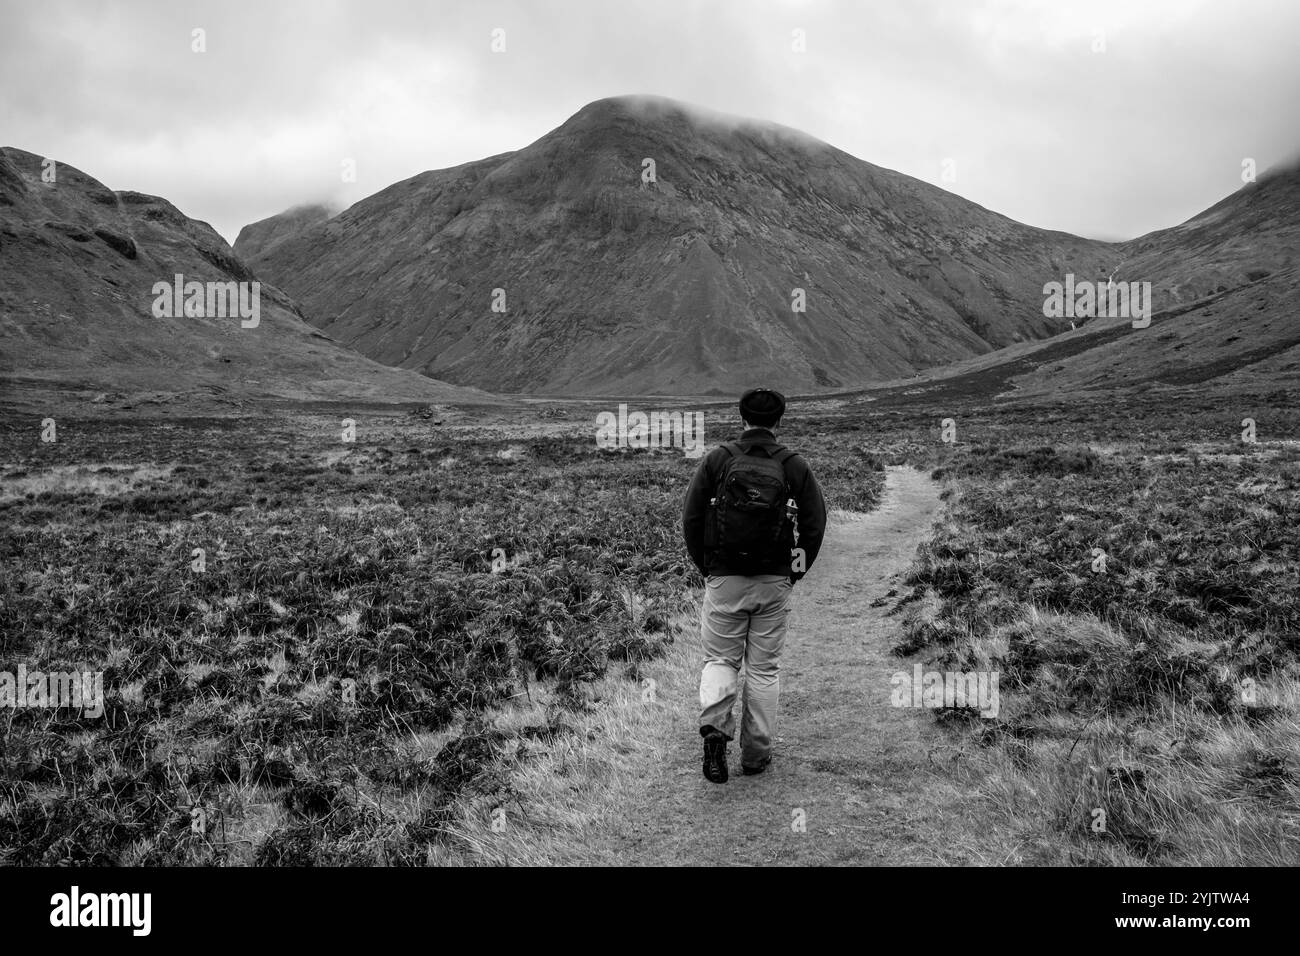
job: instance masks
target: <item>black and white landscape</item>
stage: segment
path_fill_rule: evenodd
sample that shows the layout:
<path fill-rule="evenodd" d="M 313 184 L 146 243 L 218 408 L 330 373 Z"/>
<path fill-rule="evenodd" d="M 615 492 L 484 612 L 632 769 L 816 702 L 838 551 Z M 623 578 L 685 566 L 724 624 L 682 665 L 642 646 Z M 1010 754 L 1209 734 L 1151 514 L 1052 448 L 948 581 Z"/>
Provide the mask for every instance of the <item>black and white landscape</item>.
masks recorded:
<path fill-rule="evenodd" d="M 34 867 L 621 865 L 1244 867 L 1300 864 L 1300 127 L 1300 9 L 1286 3 L 770 2 L 747 4 L 437 3 L 0 3 L 0 786 L 0 865 Z M 773 763 L 720 787 L 700 777 L 700 574 L 682 542 L 682 498 L 703 454 L 740 434 L 737 399 L 757 385 L 788 396 L 778 434 L 816 473 L 831 513 L 820 557 L 794 590 Z M 1229 892 L 1195 916 L 1236 918 L 1250 909 Z M 1152 912 L 1117 895 L 1096 910 L 1105 919 Z"/>

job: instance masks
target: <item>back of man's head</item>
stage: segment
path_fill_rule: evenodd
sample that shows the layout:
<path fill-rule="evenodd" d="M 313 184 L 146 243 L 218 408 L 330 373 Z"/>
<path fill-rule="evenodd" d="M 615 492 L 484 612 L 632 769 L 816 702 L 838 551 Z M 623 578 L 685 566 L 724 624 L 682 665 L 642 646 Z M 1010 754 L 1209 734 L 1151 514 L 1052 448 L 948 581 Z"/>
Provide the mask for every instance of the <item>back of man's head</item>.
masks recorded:
<path fill-rule="evenodd" d="M 744 393 L 739 402 L 739 409 L 742 420 L 751 426 L 772 429 L 778 424 L 785 410 L 785 398 L 779 391 L 763 388 L 753 388 Z"/>

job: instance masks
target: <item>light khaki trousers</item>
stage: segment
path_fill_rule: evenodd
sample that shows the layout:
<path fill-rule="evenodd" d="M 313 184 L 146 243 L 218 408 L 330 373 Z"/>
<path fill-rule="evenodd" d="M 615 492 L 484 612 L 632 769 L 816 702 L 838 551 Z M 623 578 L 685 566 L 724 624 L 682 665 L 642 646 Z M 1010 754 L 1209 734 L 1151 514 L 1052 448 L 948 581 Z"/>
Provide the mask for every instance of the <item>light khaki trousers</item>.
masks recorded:
<path fill-rule="evenodd" d="M 788 577 L 777 575 L 742 576 L 728 575 L 707 577 L 702 613 L 701 632 L 705 661 L 700 681 L 701 727 L 710 725 L 734 740 L 736 719 L 732 713 L 738 690 L 738 675 L 743 662 L 745 673 L 740 740 L 742 765 L 756 766 L 764 763 L 769 756 L 777 718 L 779 693 L 779 660 L 784 642 L 793 586 Z"/>

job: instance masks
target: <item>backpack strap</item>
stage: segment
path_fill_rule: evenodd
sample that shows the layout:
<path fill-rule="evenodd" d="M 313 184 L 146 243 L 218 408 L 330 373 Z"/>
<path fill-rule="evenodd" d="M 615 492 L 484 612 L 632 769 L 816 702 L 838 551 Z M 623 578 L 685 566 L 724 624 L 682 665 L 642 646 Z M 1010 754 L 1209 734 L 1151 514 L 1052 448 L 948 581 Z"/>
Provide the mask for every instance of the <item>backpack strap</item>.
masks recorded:
<path fill-rule="evenodd" d="M 797 453 L 788 449 L 784 446 L 778 444 L 768 452 L 769 458 L 776 461 L 784 468 L 786 462 L 790 459 L 794 457 Z"/>
<path fill-rule="evenodd" d="M 729 441 L 718 446 L 728 454 L 728 460 L 731 458 L 739 458 L 744 456 L 744 451 L 740 446 L 738 442 L 733 441 Z M 720 483 L 725 476 L 727 464 L 725 460 L 720 467 L 717 480 Z M 719 485 L 715 484 L 715 494 Z"/>
<path fill-rule="evenodd" d="M 778 446 L 776 450 L 773 452 L 772 457 L 780 466 L 785 477 L 787 487 L 793 494 L 795 490 L 792 485 L 789 473 L 786 467 L 788 461 L 796 455 L 796 452 L 790 450 L 782 446 Z"/>

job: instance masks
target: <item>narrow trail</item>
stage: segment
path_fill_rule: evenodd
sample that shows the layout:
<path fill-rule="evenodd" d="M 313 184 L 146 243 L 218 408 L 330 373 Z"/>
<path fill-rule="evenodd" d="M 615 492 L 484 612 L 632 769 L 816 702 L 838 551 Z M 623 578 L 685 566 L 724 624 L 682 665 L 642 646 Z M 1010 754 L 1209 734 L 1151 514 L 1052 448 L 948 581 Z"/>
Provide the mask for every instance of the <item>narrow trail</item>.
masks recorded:
<path fill-rule="evenodd" d="M 644 780 L 610 817 L 591 830 L 584 862 L 640 865 L 947 864 L 986 862 L 978 851 L 987 821 L 976 820 L 978 800 L 930 759 L 938 734 L 928 713 L 890 706 L 891 675 L 912 665 L 888 653 L 897 636 L 898 618 L 884 616 L 895 601 L 872 607 L 898 583 L 941 508 L 937 487 L 927 475 L 910 469 L 890 469 L 882 506 L 865 516 L 832 515 L 825 544 L 810 575 L 798 585 L 782 663 L 782 695 L 773 762 L 766 773 L 747 778 L 739 773 L 737 742 L 729 748 L 730 783 L 718 786 L 703 780 L 697 724 L 700 651 L 697 631 L 686 636 L 658 691 L 668 704 L 663 748 L 647 768 Z"/>

